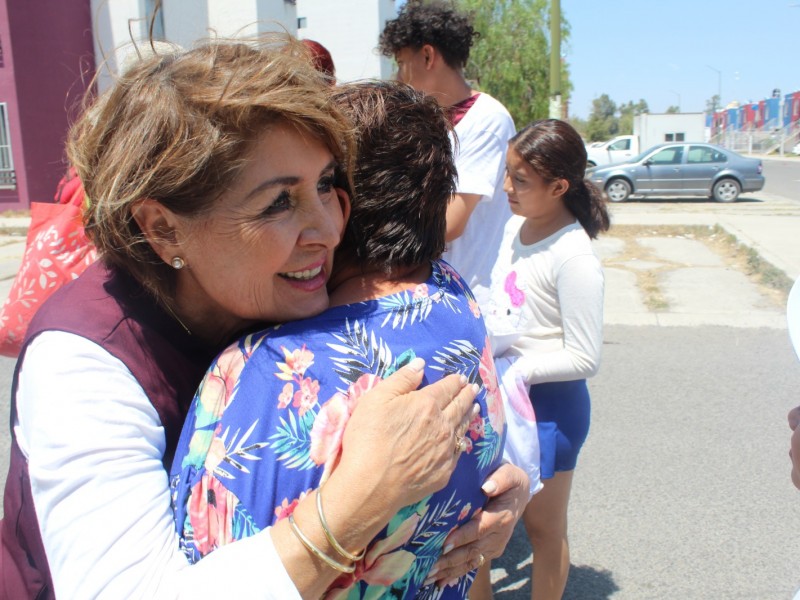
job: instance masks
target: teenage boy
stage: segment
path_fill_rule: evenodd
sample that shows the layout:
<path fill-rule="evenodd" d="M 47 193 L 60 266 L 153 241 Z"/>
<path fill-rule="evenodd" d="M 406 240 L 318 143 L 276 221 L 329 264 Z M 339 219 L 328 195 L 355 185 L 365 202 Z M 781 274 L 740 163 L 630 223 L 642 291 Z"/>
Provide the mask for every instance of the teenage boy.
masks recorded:
<path fill-rule="evenodd" d="M 487 94 L 473 90 L 462 73 L 474 39 L 478 36 L 467 17 L 443 2 L 407 2 L 394 20 L 388 21 L 380 37 L 379 48 L 384 55 L 394 57 L 398 67 L 397 79 L 435 98 L 441 105 L 449 108 L 457 142 L 454 146 L 458 179 L 456 191 L 448 205 L 446 239 L 449 246 L 444 258 L 456 268 L 471 287 L 479 305 L 483 305 L 490 283 L 490 274 L 498 253 L 505 224 L 511 215 L 506 194 L 502 189 L 508 140 L 516 133 L 513 120 L 503 105 Z"/>

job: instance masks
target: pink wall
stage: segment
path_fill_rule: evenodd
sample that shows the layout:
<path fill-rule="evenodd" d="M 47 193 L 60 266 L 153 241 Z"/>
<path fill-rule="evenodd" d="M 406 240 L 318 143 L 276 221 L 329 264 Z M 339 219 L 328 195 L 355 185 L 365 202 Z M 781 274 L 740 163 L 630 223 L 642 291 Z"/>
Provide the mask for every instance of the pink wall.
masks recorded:
<path fill-rule="evenodd" d="M 0 67 L 0 102 L 6 102 L 9 125 L 9 135 L 12 148 L 12 158 L 15 168 L 23 164 L 23 140 L 19 124 L 19 115 L 17 103 L 17 93 L 14 74 L 13 51 L 11 46 L 6 1 L 2 0 L 0 4 L 0 44 L 2 48 L 3 58 Z M 9 205 L 18 206 L 20 197 L 27 197 L 27 183 L 25 178 L 17 175 L 17 190 L 0 189 L 0 206 Z"/>
<path fill-rule="evenodd" d="M 32 201 L 52 201 L 57 183 L 65 171 L 64 146 L 68 125 L 93 74 L 94 64 L 91 27 L 90 0 L 62 0 L 55 2 L 48 0 L 0 0 L 0 35 L 2 39 L 4 65 L 0 70 L 0 100 L 9 103 L 9 118 L 18 188 L 13 194 L 0 192 L 0 210 L 12 208 L 27 208 Z"/>

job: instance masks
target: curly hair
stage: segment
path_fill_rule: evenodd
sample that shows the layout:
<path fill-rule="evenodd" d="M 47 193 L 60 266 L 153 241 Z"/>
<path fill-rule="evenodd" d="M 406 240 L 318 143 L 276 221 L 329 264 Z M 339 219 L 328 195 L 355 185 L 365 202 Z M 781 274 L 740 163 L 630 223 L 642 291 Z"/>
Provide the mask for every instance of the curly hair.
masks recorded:
<path fill-rule="evenodd" d="M 436 48 L 441 54 L 447 65 L 454 69 L 461 69 L 466 65 L 473 42 L 481 35 L 473 29 L 470 17 L 457 11 L 450 3 L 437 0 L 426 2 L 422 0 L 411 0 L 402 7 L 395 19 L 388 21 L 379 39 L 379 50 L 383 55 L 391 57 L 404 48 L 420 49 L 424 45 L 428 44 Z"/>
<path fill-rule="evenodd" d="M 585 178 L 585 172 L 587 156 L 583 141 L 578 133 L 569 123 L 556 119 L 544 119 L 533 122 L 522 129 L 509 141 L 510 147 L 521 155 L 536 173 L 548 182 L 564 178 L 570 185 L 564 197 L 565 206 L 581 224 L 592 240 L 602 231 L 608 231 L 610 224 L 610 218 L 601 191 L 590 181 Z"/>
<path fill-rule="evenodd" d="M 308 50 L 287 34 L 265 34 L 254 41 L 216 39 L 189 50 L 156 54 L 141 59 L 119 75 L 113 87 L 95 100 L 87 96 L 88 107 L 69 135 L 66 154 L 82 180 L 91 204 L 85 216 L 87 233 L 107 263 L 125 270 L 162 302 L 172 299 L 176 282 L 174 269 L 162 262 L 132 217 L 137 201 L 150 197 L 177 214 L 191 218 L 208 214 L 220 196 L 238 176 L 260 134 L 276 123 L 285 123 L 322 141 L 338 162 L 337 185 L 349 188 L 351 162 L 354 151 L 350 123 L 331 101 L 329 80 L 313 68 Z"/>
<path fill-rule="evenodd" d="M 343 85 L 334 93 L 334 100 L 353 122 L 357 144 L 357 151 L 351 212 L 342 241 L 337 250 L 336 259 L 361 268 L 376 268 L 388 273 L 395 268 L 417 266 L 440 257 L 445 247 L 446 213 L 449 199 L 455 191 L 456 173 L 450 139 L 451 127 L 445 111 L 434 99 L 398 82 L 376 82 Z"/>

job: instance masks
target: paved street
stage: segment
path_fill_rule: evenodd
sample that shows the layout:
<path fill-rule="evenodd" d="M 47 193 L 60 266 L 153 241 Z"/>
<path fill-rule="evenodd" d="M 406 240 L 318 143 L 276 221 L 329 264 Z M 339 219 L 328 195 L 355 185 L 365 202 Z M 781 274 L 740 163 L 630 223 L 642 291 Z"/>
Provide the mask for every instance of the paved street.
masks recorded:
<path fill-rule="evenodd" d="M 789 481 L 787 410 L 800 402 L 800 363 L 794 357 L 787 336 L 783 306 L 692 237 L 651 236 L 641 244 L 649 250 L 647 262 L 628 255 L 627 243 L 612 233 L 597 244 L 606 268 L 606 328 L 601 373 L 589 383 L 593 398 L 593 426 L 576 472 L 570 521 L 573 565 L 565 597 L 570 600 L 726 599 L 787 600 L 800 582 L 800 494 Z M 612 206 L 614 224 L 666 225 L 675 224 L 711 225 L 722 220 L 745 239 L 752 223 L 763 219 L 766 226 L 800 232 L 800 201 L 765 190 L 731 206 L 700 201 L 638 201 Z M 494 589 L 498 600 L 529 598 L 531 551 L 519 527 L 505 556 L 493 564 Z M 666 309 L 655 311 L 647 306 L 636 273 L 654 269 L 669 301 Z M 0 414 L 7 414 L 9 382 L 14 361 L 0 358 Z M 0 236 L 0 270 L 12 264 L 20 241 Z M 789 272 L 794 264 L 773 239 L 758 250 L 772 254 Z M 760 236 L 749 241 L 756 247 L 766 239 Z M 0 447 L 2 463 L 7 461 L 7 448 Z"/>
<path fill-rule="evenodd" d="M 800 402 L 800 365 L 793 356 L 785 330 L 764 328 L 631 326 L 611 326 L 606 329 L 602 369 L 590 385 L 593 401 L 592 429 L 576 470 L 570 516 L 572 566 L 566 600 L 630 600 L 701 599 L 784 600 L 800 582 L 800 494 L 790 483 L 789 436 L 785 415 L 789 407 Z M 530 548 L 520 526 L 505 557 L 493 564 L 497 600 L 529 599 Z"/>

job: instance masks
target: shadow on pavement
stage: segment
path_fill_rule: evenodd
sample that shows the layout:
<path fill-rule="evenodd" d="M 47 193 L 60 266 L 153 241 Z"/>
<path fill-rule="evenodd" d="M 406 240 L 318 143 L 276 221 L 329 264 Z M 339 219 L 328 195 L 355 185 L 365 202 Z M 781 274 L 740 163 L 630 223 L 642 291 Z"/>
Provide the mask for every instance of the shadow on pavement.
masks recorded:
<path fill-rule="evenodd" d="M 515 530 L 503 556 L 492 561 L 493 592 L 495 600 L 520 600 L 529 599 L 531 595 L 531 550 L 524 528 L 520 522 Z M 562 600 L 606 600 L 619 590 L 611 571 L 586 565 L 576 565 L 572 564 L 564 595 Z"/>
<path fill-rule="evenodd" d="M 619 590 L 610 571 L 603 569 L 599 569 L 586 565 L 571 565 L 570 572 L 564 595 L 562 600 L 606 600 Z"/>

